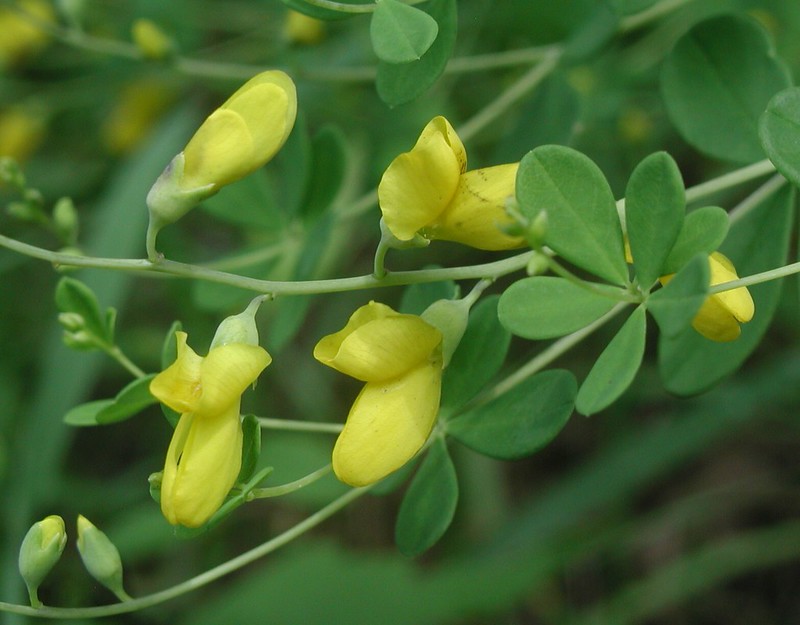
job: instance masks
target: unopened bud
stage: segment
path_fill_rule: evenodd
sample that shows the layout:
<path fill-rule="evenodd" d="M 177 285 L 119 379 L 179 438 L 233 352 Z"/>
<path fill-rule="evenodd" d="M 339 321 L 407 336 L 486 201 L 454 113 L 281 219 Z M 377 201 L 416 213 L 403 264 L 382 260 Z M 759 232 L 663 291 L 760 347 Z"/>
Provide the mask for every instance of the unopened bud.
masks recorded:
<path fill-rule="evenodd" d="M 265 298 L 265 296 L 260 296 L 253 299 L 246 309 L 241 313 L 228 317 L 221 322 L 217 329 L 210 345 L 210 349 L 224 345 L 234 343 L 242 343 L 252 345 L 258 345 L 259 341 L 258 331 L 255 321 L 255 315 L 261 303 Z"/>
<path fill-rule="evenodd" d="M 31 605 L 38 608 L 42 605 L 38 597 L 38 588 L 47 575 L 60 558 L 67 540 L 63 519 L 59 516 L 51 515 L 33 525 L 28 531 L 21 544 L 18 561 L 19 571 L 28 589 Z"/>
<path fill-rule="evenodd" d="M 59 235 L 64 242 L 72 243 L 77 239 L 78 223 L 78 215 L 71 197 L 62 197 L 56 203 L 53 209 L 53 223 Z"/>
<path fill-rule="evenodd" d="M 117 549 L 107 536 L 83 516 L 79 514 L 77 522 L 78 534 L 77 547 L 84 565 L 91 576 L 104 586 L 110 590 L 122 601 L 131 599 L 123 589 L 123 573 L 121 559 Z"/>
<path fill-rule="evenodd" d="M 64 329 L 73 333 L 84 329 L 85 325 L 85 320 L 83 316 L 78 313 L 72 312 L 64 312 L 58 314 L 58 320 Z"/>

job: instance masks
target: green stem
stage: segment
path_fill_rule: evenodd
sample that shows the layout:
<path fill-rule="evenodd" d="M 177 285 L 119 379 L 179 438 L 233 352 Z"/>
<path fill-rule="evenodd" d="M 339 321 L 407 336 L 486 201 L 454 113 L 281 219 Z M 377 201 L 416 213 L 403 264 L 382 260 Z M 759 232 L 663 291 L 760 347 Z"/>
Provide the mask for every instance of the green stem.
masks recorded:
<path fill-rule="evenodd" d="M 800 273 L 800 262 L 796 262 L 791 264 L 730 281 L 711 286 L 709 290 L 709 294 L 715 294 L 731 290 L 742 287 L 747 287 L 791 276 Z"/>
<path fill-rule="evenodd" d="M 306 3 L 317 7 L 345 13 L 367 13 L 374 12 L 378 2 L 367 4 L 353 4 L 337 2 L 332 0 L 305 0 Z M 427 0 L 400 0 L 403 2 L 410 5 L 418 4 Z"/>
<path fill-rule="evenodd" d="M 762 177 L 775 171 L 774 165 L 768 160 L 763 160 L 697 185 L 686 190 L 686 204 L 695 202 L 734 186 L 741 185 L 754 179 Z"/>
<path fill-rule="evenodd" d="M 729 212 L 729 220 L 731 224 L 735 223 L 747 215 L 755 208 L 761 204 L 761 202 L 784 186 L 788 181 L 780 173 L 771 178 L 742 201 Z"/>
<path fill-rule="evenodd" d="M 386 255 L 390 247 L 385 235 L 383 233 L 376 248 L 373 264 L 373 277 L 376 279 L 382 279 L 386 276 L 385 261 Z"/>
<path fill-rule="evenodd" d="M 258 421 L 261 428 L 266 429 L 293 431 L 316 432 L 321 433 L 336 434 L 340 433 L 343 428 L 342 424 L 333 423 L 311 422 L 283 419 L 265 418 L 259 417 Z"/>
<path fill-rule="evenodd" d="M 277 550 L 323 522 L 348 505 L 369 491 L 371 487 L 350 490 L 285 532 L 238 556 L 199 575 L 167 589 L 145 596 L 119 603 L 102 606 L 77 608 L 43 607 L 38 609 L 22 605 L 0 602 L 0 611 L 31 616 L 58 619 L 81 619 L 96 618 L 134 612 L 160 604 L 201 588 Z"/>
<path fill-rule="evenodd" d="M 640 303 L 642 299 L 629 291 L 622 288 L 601 288 L 596 284 L 582 279 L 575 275 L 558 262 L 552 255 L 544 252 L 540 252 L 541 256 L 547 259 L 548 265 L 554 273 L 575 285 L 596 295 L 622 302 L 631 303 Z"/>
<path fill-rule="evenodd" d="M 282 496 L 298 490 L 317 481 L 331 472 L 332 467 L 330 463 L 297 480 L 279 486 L 256 489 L 252 490 L 247 496 L 247 501 L 251 501 L 255 499 L 268 498 Z"/>
<path fill-rule="evenodd" d="M 639 28 L 679 8 L 684 5 L 694 1 L 695 0 L 664 0 L 641 12 L 627 17 L 621 21 L 619 31 L 623 34 Z"/>
<path fill-rule="evenodd" d="M 471 290 L 462 300 L 471 308 L 477 301 L 485 290 L 494 283 L 494 279 L 488 278 L 482 278 Z"/>
<path fill-rule="evenodd" d="M 134 376 L 138 379 L 145 377 L 146 373 L 128 358 L 117 345 L 113 345 L 103 349 L 109 356 L 115 360 Z"/>

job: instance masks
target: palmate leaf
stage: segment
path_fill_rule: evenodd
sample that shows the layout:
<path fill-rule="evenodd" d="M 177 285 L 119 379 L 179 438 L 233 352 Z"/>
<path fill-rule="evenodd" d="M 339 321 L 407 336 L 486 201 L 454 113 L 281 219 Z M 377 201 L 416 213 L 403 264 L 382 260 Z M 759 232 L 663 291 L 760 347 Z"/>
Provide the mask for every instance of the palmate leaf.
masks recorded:
<path fill-rule="evenodd" d="M 675 243 L 666 260 L 662 270 L 664 274 L 676 273 L 682 268 L 697 254 L 702 252 L 708 255 L 717 250 L 726 238 L 730 224 L 727 212 L 722 208 L 714 206 L 706 206 L 692 211 L 685 216 L 681 230 Z"/>

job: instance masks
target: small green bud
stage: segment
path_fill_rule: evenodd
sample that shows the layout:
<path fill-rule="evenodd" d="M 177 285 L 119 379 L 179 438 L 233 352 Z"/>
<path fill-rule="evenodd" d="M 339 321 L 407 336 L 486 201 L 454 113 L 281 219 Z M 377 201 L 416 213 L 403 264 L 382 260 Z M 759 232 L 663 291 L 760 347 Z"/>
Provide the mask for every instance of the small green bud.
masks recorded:
<path fill-rule="evenodd" d="M 58 320 L 64 329 L 72 333 L 79 331 L 85 328 L 85 320 L 83 316 L 78 313 L 72 312 L 63 312 L 58 314 Z"/>
<path fill-rule="evenodd" d="M 471 303 L 465 299 L 450 300 L 442 299 L 433 303 L 420 315 L 423 320 L 441 331 L 443 338 L 442 350 L 443 354 L 443 368 L 448 365 L 463 336 L 467 326 Z"/>
<path fill-rule="evenodd" d="M 259 296 L 254 298 L 245 310 L 241 313 L 228 317 L 221 322 L 217 329 L 210 345 L 210 349 L 224 345 L 234 343 L 241 343 L 253 345 L 258 345 L 259 341 L 258 331 L 255 321 L 255 315 L 261 303 L 267 296 Z"/>
<path fill-rule="evenodd" d="M 148 481 L 149 493 L 152 499 L 158 504 L 160 504 L 161 493 L 161 489 L 163 481 L 163 471 L 159 471 L 151 474 L 148 477 Z"/>
<path fill-rule="evenodd" d="M 11 216 L 22 221 L 41 223 L 41 222 L 46 221 L 40 206 L 34 203 L 23 201 L 15 201 L 9 203 L 7 206 L 7 213 Z"/>
<path fill-rule="evenodd" d="M 62 197 L 56 203 L 53 209 L 53 223 L 58 234 L 64 242 L 74 243 L 77 238 L 78 226 L 78 215 L 71 197 Z"/>
<path fill-rule="evenodd" d="M 530 223 L 525 234 L 526 242 L 534 249 L 539 249 L 544 245 L 547 234 L 548 224 L 548 219 L 546 211 L 542 210 L 536 216 Z"/>
<path fill-rule="evenodd" d="M 78 534 L 77 547 L 84 565 L 91 576 L 104 586 L 110 590 L 122 601 L 131 599 L 123 589 L 123 573 L 121 559 L 117 549 L 107 536 L 83 516 L 79 514 L 77 522 Z"/>
<path fill-rule="evenodd" d="M 8 156 L 0 157 L 0 183 L 19 190 L 25 189 L 26 184 L 26 179 L 19 165 L 16 160 Z"/>
<path fill-rule="evenodd" d="M 51 515 L 33 525 L 28 531 L 21 544 L 18 561 L 19 571 L 28 589 L 31 605 L 36 608 L 40 607 L 42 603 L 38 598 L 38 588 L 47 575 L 60 558 L 66 543 L 67 537 L 63 520 L 60 516 Z"/>
<path fill-rule="evenodd" d="M 549 269 L 550 264 L 548 256 L 541 252 L 535 251 L 527 265 L 526 269 L 528 276 L 535 276 L 543 274 Z"/>

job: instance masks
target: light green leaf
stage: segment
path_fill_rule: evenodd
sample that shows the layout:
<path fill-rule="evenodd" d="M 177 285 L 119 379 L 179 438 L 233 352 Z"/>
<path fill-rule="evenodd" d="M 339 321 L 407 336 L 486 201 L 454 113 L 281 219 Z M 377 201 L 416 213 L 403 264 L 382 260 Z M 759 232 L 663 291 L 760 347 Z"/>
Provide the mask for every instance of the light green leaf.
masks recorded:
<path fill-rule="evenodd" d="M 628 269 L 625 261 L 622 232 L 614 198 L 608 183 L 600 170 L 587 156 L 570 148 L 552 145 L 539 147 L 528 153 L 520 163 L 517 178 L 517 197 L 522 213 L 533 221 L 542 211 L 547 215 L 546 244 L 570 262 L 613 283 L 624 284 L 628 281 Z"/>
<path fill-rule="evenodd" d="M 394 64 L 402 64 L 420 59 L 428 50 L 435 40 L 438 33 L 438 25 L 435 19 L 426 13 L 412 6 L 396 0 L 377 0 L 370 24 L 370 35 L 374 51 L 381 61 Z"/>
<path fill-rule="evenodd" d="M 457 0 L 433 0 L 425 5 L 427 13 L 437 22 L 439 30 L 438 36 L 425 54 L 417 61 L 401 64 L 379 62 L 376 81 L 376 87 L 379 97 L 388 105 L 392 107 L 412 101 L 430 88 L 443 72 L 452 53 L 455 44 L 457 29 Z"/>
<path fill-rule="evenodd" d="M 572 373 L 564 370 L 548 370 L 527 379 L 491 401 L 455 418 L 447 423 L 447 433 L 474 450 L 491 457 L 508 460 L 522 458 L 530 455 L 547 445 L 562 429 L 572 413 L 578 385 Z"/>
<path fill-rule="evenodd" d="M 467 402 L 499 371 L 504 362 L 510 343 L 511 334 L 499 323 L 497 312 L 499 297 L 494 296 L 482 299 L 470 312 L 468 326 L 460 344 L 444 373 L 441 404 L 443 408 L 454 409 Z"/>
<path fill-rule="evenodd" d="M 282 3 L 291 9 L 317 19 L 328 21 L 335 21 L 353 17 L 360 14 L 351 12 L 341 11 L 320 7 L 309 3 L 304 0 L 281 0 Z M 374 0 L 348 0 L 348 4 L 371 4 Z"/>
<path fill-rule="evenodd" d="M 773 95 L 791 84 L 787 67 L 776 56 L 766 31 L 754 20 L 739 16 L 725 15 L 701 22 L 682 37 L 664 63 L 661 80 L 665 103 L 670 117 L 681 135 L 699 151 L 723 160 L 746 163 L 761 160 L 765 156 L 758 137 L 758 120 Z"/>
<path fill-rule="evenodd" d="M 544 339 L 562 336 L 583 328 L 601 317 L 613 308 L 619 300 L 601 295 L 581 287 L 563 278 L 546 276 L 526 278 L 515 282 L 502 294 L 498 309 L 498 317 L 503 326 L 516 335 L 530 339 Z"/>
<path fill-rule="evenodd" d="M 111 344 L 111 338 L 106 323 L 107 317 L 101 314 L 99 303 L 93 291 L 81 281 L 70 277 L 62 277 L 56 286 L 55 295 L 56 304 L 60 311 L 74 313 L 82 317 L 86 331 L 90 334 L 107 343 Z"/>
<path fill-rule="evenodd" d="M 673 337 L 662 334 L 659 340 L 659 368 L 664 384 L 669 391 L 681 395 L 692 395 L 706 390 L 737 369 L 759 344 L 771 321 L 780 298 L 782 281 L 778 280 L 749 287 L 755 306 L 755 317 L 748 323 L 742 324 L 742 335 L 733 342 L 717 343 L 705 338 L 691 328 Z M 735 224 L 721 249 L 734 263 L 740 277 L 768 270 L 786 264 L 792 230 L 794 193 L 792 188 L 786 187 L 764 200 L 753 210 Z"/>
<path fill-rule="evenodd" d="M 599 357 L 581 386 L 576 399 L 576 410 L 582 414 L 588 416 L 604 409 L 616 400 L 631 384 L 641 364 L 644 353 L 646 333 L 646 315 L 644 306 L 640 306 L 634 311 Z"/>
<path fill-rule="evenodd" d="M 115 397 L 112 404 L 108 405 L 97 413 L 97 423 L 103 425 L 118 422 L 134 416 L 150 405 L 157 403 L 157 399 L 150 393 L 149 388 L 150 383 L 156 374 L 151 374 L 135 380 L 122 389 Z"/>
<path fill-rule="evenodd" d="M 713 206 L 708 206 L 694 210 L 685 216 L 681 230 L 663 268 L 663 274 L 676 273 L 698 253 L 702 252 L 708 255 L 717 250 L 726 238 L 730 223 L 727 212 L 721 208 Z"/>
<path fill-rule="evenodd" d="M 759 122 L 759 134 L 762 145 L 767 155 L 781 173 L 795 185 L 800 187 L 800 87 L 794 87 L 780 92 L 771 99 Z"/>
<path fill-rule="evenodd" d="M 452 521 L 458 501 L 458 485 L 456 473 L 444 440 L 440 438 L 434 441 L 403 499 L 398 515 L 395 528 L 395 541 L 401 553 L 410 557 L 419 555 L 434 545 L 444 534 Z"/>
<path fill-rule="evenodd" d="M 648 299 L 646 305 L 660 327 L 661 332 L 669 336 L 675 335 L 688 328 L 691 322 L 707 296 L 710 278 L 709 260 L 707 254 L 701 253 L 683 267 L 666 286 L 653 293 Z"/>
<path fill-rule="evenodd" d="M 98 413 L 107 407 L 113 405 L 114 399 L 104 399 L 102 400 L 97 400 L 85 403 L 70 409 L 63 418 L 64 423 L 73 426 L 79 427 L 94 426 L 98 425 L 97 417 Z"/>
<path fill-rule="evenodd" d="M 659 276 L 663 275 L 666 260 L 678 237 L 683 224 L 685 208 L 685 194 L 682 178 L 676 162 L 665 152 L 658 152 L 649 156 L 639 163 L 632 173 L 627 185 L 625 203 L 626 227 L 635 269 L 641 288 L 648 289 Z"/>

